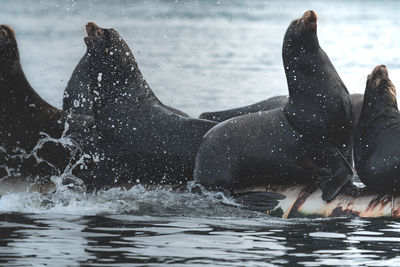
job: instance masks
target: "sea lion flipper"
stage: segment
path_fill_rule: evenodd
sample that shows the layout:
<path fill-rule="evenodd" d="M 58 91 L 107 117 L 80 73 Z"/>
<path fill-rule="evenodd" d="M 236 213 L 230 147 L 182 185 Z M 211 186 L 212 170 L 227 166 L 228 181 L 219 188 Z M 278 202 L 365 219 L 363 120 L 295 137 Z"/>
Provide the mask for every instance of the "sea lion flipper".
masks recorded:
<path fill-rule="evenodd" d="M 336 148 L 336 152 L 331 155 L 326 159 L 331 168 L 328 175 L 324 175 L 319 177 L 319 182 L 320 188 L 322 192 L 322 199 L 328 202 L 335 198 L 344 186 L 349 183 L 354 174 L 353 169 L 339 150 Z"/>
<path fill-rule="evenodd" d="M 235 200 L 250 210 L 259 211 L 266 211 L 274 209 L 278 204 L 280 202 L 278 201 L 287 198 L 283 195 L 278 193 L 268 192 L 252 192 L 254 193 L 250 193 L 243 195 L 235 197 Z"/>
<path fill-rule="evenodd" d="M 338 193 L 339 193 L 342 188 L 348 181 L 348 179 L 341 179 L 343 180 L 334 179 L 330 176 L 325 176 L 320 179 L 320 188 L 322 192 L 322 198 L 323 200 L 328 202 L 334 199 Z"/>

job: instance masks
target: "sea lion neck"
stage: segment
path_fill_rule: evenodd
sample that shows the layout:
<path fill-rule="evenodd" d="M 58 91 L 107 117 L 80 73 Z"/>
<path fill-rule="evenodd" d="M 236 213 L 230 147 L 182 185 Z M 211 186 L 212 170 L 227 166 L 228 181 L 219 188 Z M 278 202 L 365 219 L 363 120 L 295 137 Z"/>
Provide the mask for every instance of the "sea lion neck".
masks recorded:
<path fill-rule="evenodd" d="M 320 48 L 319 42 L 317 34 L 317 31 L 306 31 L 303 29 L 298 29 L 291 24 L 288 28 L 284 36 L 282 48 L 282 55 L 283 59 L 287 66 L 289 66 L 292 64 L 296 64 L 296 58 L 304 54 L 308 54 L 317 53 Z"/>
<path fill-rule="evenodd" d="M 136 103 L 144 101 L 148 99 L 156 99 L 155 95 L 144 78 L 132 53 L 128 46 L 123 39 L 112 30 L 104 29 L 105 41 L 100 44 L 95 44 L 91 47 L 89 46 L 90 61 L 93 69 L 92 73 L 93 93 L 94 98 L 100 99 L 100 101 L 94 101 L 101 105 L 118 98 L 122 98 L 126 101 L 131 101 Z"/>
<path fill-rule="evenodd" d="M 316 28 L 308 29 L 304 26 L 304 22 L 299 19 L 292 22 L 289 26 L 284 37 L 282 51 L 282 57 L 290 96 L 303 95 L 310 91 L 310 85 L 313 81 L 308 78 L 317 76 L 323 79 L 326 74 L 327 73 L 319 71 L 319 66 L 332 65 L 328 57 L 322 49 L 319 44 Z"/>
<path fill-rule="evenodd" d="M 22 69 L 22 67 L 19 61 L 15 59 L 10 66 L 6 66 L 2 65 L 0 69 L 0 89 L 2 96 L 1 101 L 3 105 L 23 105 L 24 102 L 29 102 L 40 103 L 41 98 L 33 90 Z"/>
<path fill-rule="evenodd" d="M 352 107 L 348 91 L 329 58 L 320 46 L 318 40 L 316 28 L 316 16 L 312 11 L 307 11 L 302 18 L 294 21 L 290 24 L 284 38 L 284 42 L 282 50 L 282 55 L 289 93 L 289 101 L 283 106 L 285 115 L 291 126 L 312 143 L 327 144 L 333 144 L 340 148 L 348 144 L 353 126 L 352 113 Z"/>

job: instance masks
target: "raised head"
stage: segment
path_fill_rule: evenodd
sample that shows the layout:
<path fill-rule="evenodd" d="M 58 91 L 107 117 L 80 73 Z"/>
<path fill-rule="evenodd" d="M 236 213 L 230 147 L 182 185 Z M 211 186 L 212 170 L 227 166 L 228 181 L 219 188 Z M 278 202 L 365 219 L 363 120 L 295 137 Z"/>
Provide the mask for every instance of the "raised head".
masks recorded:
<path fill-rule="evenodd" d="M 296 19 L 291 22 L 286 32 L 284 37 L 283 48 L 283 53 L 287 55 L 295 55 L 301 53 L 305 53 L 314 51 L 319 48 L 319 44 L 317 34 L 317 15 L 314 11 L 310 10 L 305 12 L 301 18 Z"/>
<path fill-rule="evenodd" d="M 367 80 L 365 94 L 367 99 L 367 102 L 372 101 L 381 100 L 390 105 L 395 105 L 397 109 L 396 92 L 395 87 L 389 77 L 388 70 L 385 65 L 378 65 L 373 69 L 372 73 L 368 75 Z"/>
<path fill-rule="evenodd" d="M 120 72 L 131 72 L 131 63 L 135 61 L 131 51 L 126 43 L 119 34 L 118 32 L 113 29 L 106 29 L 99 27 L 95 22 L 90 22 L 86 24 L 86 29 L 88 36 L 84 38 L 86 44 L 88 48 L 88 52 L 99 64 L 96 66 L 105 72 L 110 71 L 114 77 L 124 76 Z"/>
<path fill-rule="evenodd" d="M 88 36 L 84 38 L 88 48 L 88 52 L 90 65 L 91 85 L 91 91 L 94 102 L 94 109 L 97 110 L 111 102 L 117 103 L 117 98 L 124 101 L 128 101 L 132 100 L 138 102 L 149 97 L 155 96 L 144 79 L 140 71 L 133 55 L 130 49 L 118 32 L 113 29 L 108 29 L 102 28 L 93 22 L 89 22 L 86 26 Z"/>

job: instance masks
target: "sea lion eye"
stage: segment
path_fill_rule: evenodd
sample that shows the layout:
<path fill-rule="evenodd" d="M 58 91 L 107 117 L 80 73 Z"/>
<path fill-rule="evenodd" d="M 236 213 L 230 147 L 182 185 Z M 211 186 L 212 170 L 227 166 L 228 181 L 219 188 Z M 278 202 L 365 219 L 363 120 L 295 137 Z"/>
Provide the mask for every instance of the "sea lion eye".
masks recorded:
<path fill-rule="evenodd" d="M 0 31 L 0 35 L 6 37 L 8 36 L 8 33 L 7 32 L 3 27 Z"/>

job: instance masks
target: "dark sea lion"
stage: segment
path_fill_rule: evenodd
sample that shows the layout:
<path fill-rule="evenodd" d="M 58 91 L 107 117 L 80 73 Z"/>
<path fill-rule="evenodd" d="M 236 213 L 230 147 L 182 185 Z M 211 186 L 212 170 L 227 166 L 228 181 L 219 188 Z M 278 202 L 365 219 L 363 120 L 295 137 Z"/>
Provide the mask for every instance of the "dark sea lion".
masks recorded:
<path fill-rule="evenodd" d="M 275 96 L 262 101 L 258 102 L 254 104 L 238 108 L 220 111 L 212 112 L 205 112 L 200 114 L 199 119 L 205 119 L 220 122 L 227 120 L 231 118 L 256 112 L 263 111 L 271 110 L 276 108 L 281 107 L 288 101 L 288 96 L 281 95 L 283 96 Z"/>
<path fill-rule="evenodd" d="M 197 156 L 194 177 L 201 183 L 209 188 L 233 191 L 254 186 L 267 186 L 271 184 L 304 184 L 312 186 L 319 184 L 323 193 L 322 198 L 327 201 L 333 199 L 344 185 L 349 181 L 353 174 L 352 169 L 338 149 L 349 142 L 352 129 L 352 113 L 349 95 L 329 59 L 319 46 L 316 30 L 316 13 L 308 10 L 302 18 L 292 21 L 286 32 L 282 52 L 289 90 L 289 101 L 283 107 L 264 112 L 248 114 L 227 120 L 212 128 L 204 137 Z M 335 139 L 334 131 L 337 135 Z"/>
<path fill-rule="evenodd" d="M 319 44 L 316 32 L 317 26 L 316 12 L 310 11 L 305 13 L 301 19 L 293 21 L 291 27 L 289 27 L 285 35 L 283 46 L 283 60 L 288 84 L 289 94 L 289 101 L 284 107 L 286 117 L 292 126 L 313 143 L 327 143 L 334 144 L 339 148 L 349 144 L 354 122 L 350 97 L 348 91 L 326 53 L 322 49 Z"/>
<path fill-rule="evenodd" d="M 89 56 L 86 52 L 74 70 L 70 79 L 64 92 L 63 103 L 63 110 L 74 113 L 78 114 L 82 114 L 90 116 L 93 116 L 92 105 L 93 107 L 93 102 L 92 97 L 90 93 L 90 65 L 88 61 Z"/>
<path fill-rule="evenodd" d="M 271 110 L 279 107 L 283 107 L 288 101 L 288 96 L 283 95 L 279 96 L 272 97 L 266 100 L 255 103 L 255 104 L 239 108 L 228 110 L 216 112 L 206 112 L 201 114 L 198 118 L 205 119 L 220 122 L 227 120 L 231 118 L 247 114 L 258 112 Z M 364 95 L 362 94 L 350 94 L 351 99 L 354 121 L 355 121 L 354 126 L 356 125 L 360 116 Z M 341 150 L 345 155 L 347 160 L 351 164 L 353 163 L 353 159 L 351 155 L 352 147 L 352 141 L 350 144 Z"/>
<path fill-rule="evenodd" d="M 368 75 L 364 97 L 364 102 L 359 122 L 356 127 L 354 138 L 354 150 L 355 166 L 360 179 L 365 184 L 369 190 L 387 193 L 399 192 L 400 186 L 400 115 L 398 109 L 396 97 L 396 90 L 389 77 L 387 68 L 383 65 L 379 65 Z"/>
<path fill-rule="evenodd" d="M 0 25 L 0 150 L 0 174 L 4 177 L 16 177 L 39 178 L 48 177 L 52 175 L 59 175 L 71 161 L 72 148 L 67 144 L 55 141 L 71 133 L 81 133 L 94 121 L 84 116 L 72 116 L 65 112 L 55 108 L 43 100 L 33 89 L 26 78 L 21 66 L 18 48 L 13 29 L 6 25 Z"/>
<path fill-rule="evenodd" d="M 89 60 L 90 54 L 88 49 L 85 54 L 81 59 L 79 63 L 74 70 L 72 75 L 64 92 L 63 103 L 63 110 L 75 113 L 76 114 L 82 114 L 86 115 L 93 116 L 93 98 L 90 92 L 91 80 L 91 72 L 92 74 L 91 66 Z M 172 112 L 181 116 L 190 117 L 186 113 L 175 108 L 159 103 L 166 109 Z M 85 39 L 85 43 L 89 41 L 89 39 Z"/>
<path fill-rule="evenodd" d="M 169 182 L 173 183 L 182 182 L 192 178 L 194 166 L 194 159 L 199 145 L 205 133 L 217 123 L 210 121 L 195 119 L 180 115 L 172 111 L 161 103 L 155 95 L 143 77 L 132 53 L 127 44 L 115 30 L 101 28 L 94 23 L 87 23 L 87 29 L 88 37 L 85 38 L 90 56 L 91 72 L 91 91 L 93 99 L 93 106 L 95 126 L 100 135 L 105 155 L 110 160 L 108 164 L 104 164 L 104 174 L 101 178 L 97 177 L 98 187 L 113 186 L 126 181 L 158 184 L 162 182 Z M 118 171 L 121 166 L 128 166 L 130 171 L 124 172 Z"/>
<path fill-rule="evenodd" d="M 205 112 L 200 114 L 199 118 L 209 120 L 220 122 L 227 120 L 231 118 L 256 112 L 263 111 L 271 110 L 276 108 L 281 107 L 287 103 L 288 97 L 289 96 L 283 95 L 279 96 L 275 96 L 267 99 L 263 101 L 258 102 L 254 104 L 238 108 L 220 111 L 212 112 Z M 363 98 L 363 94 L 351 94 L 350 96 L 351 98 L 355 120 L 356 123 L 360 115 L 362 106 Z"/>

